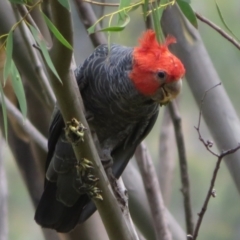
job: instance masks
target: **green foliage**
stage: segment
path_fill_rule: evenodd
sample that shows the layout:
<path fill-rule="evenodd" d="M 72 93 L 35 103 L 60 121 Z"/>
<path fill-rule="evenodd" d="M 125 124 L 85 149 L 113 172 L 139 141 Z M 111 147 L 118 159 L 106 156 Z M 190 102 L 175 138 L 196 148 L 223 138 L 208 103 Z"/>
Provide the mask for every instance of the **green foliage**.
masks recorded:
<path fill-rule="evenodd" d="M 125 9 L 131 5 L 131 0 L 120 0 L 120 3 L 118 9 L 119 10 L 117 23 L 118 23 L 120 26 L 122 22 L 127 22 L 124 20 L 128 17 L 129 17 L 125 11 Z"/>
<path fill-rule="evenodd" d="M 7 78 L 9 75 L 11 71 L 12 54 L 13 50 L 13 31 L 10 31 L 7 38 L 6 43 L 6 59 L 4 67 L 4 85 L 5 85 Z"/>
<path fill-rule="evenodd" d="M 124 30 L 124 29 L 128 24 L 130 22 L 130 18 L 126 13 L 125 21 L 121 24 L 116 26 L 112 26 L 104 28 L 103 28 L 99 31 L 107 32 L 105 31 L 110 32 L 118 32 Z"/>
<path fill-rule="evenodd" d="M 190 1 L 188 0 L 177 0 L 177 2 L 182 12 L 192 25 L 196 28 L 198 28 L 198 24 L 196 16 L 190 4 Z"/>
<path fill-rule="evenodd" d="M 68 0 L 58 0 L 59 3 L 69 11 L 70 11 L 70 5 Z"/>
<path fill-rule="evenodd" d="M 38 30 L 34 27 L 30 25 L 30 29 L 36 42 L 37 42 L 42 53 L 43 57 L 47 64 L 47 65 L 51 70 L 60 82 L 62 83 L 60 78 L 55 68 L 51 59 L 45 42 L 42 36 L 42 35 L 39 34 Z"/>
<path fill-rule="evenodd" d="M 225 27 L 230 33 L 231 35 L 239 41 L 239 39 L 233 32 L 229 27 L 228 25 L 224 19 L 224 18 L 222 14 L 219 6 L 216 0 L 215 1 L 215 2 L 217 10 L 219 16 L 221 21 Z"/>
<path fill-rule="evenodd" d="M 15 63 L 12 60 L 11 62 L 11 79 L 13 88 L 18 100 L 21 112 L 22 112 L 24 118 L 26 118 L 27 112 L 27 106 L 25 94 L 21 78 L 17 68 L 16 67 Z"/>
<path fill-rule="evenodd" d="M 41 11 L 41 13 L 48 27 L 54 35 L 63 45 L 71 50 L 73 50 L 72 46 L 69 43 L 64 37 L 58 30 L 47 16 Z"/>
<path fill-rule="evenodd" d="M 12 3 L 17 4 L 27 4 L 32 2 L 32 0 L 8 0 Z"/>
<path fill-rule="evenodd" d="M 1 82 L 0 83 L 0 87 L 1 103 L 3 116 L 4 130 L 6 141 L 8 141 L 8 136 L 7 131 L 8 133 L 7 128 L 8 130 L 7 114 L 6 104 L 5 103 L 3 90 Z"/>

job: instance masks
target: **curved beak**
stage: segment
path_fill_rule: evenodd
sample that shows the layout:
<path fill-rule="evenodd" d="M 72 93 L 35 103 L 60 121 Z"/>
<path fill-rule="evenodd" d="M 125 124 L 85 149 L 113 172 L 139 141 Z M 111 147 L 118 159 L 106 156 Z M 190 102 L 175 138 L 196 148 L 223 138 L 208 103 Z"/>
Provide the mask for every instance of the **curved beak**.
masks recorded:
<path fill-rule="evenodd" d="M 179 81 L 170 82 L 172 83 L 167 83 L 162 85 L 157 92 L 152 98 L 155 102 L 156 101 L 160 103 L 160 105 L 164 105 L 171 101 L 172 100 L 177 97 L 177 96 L 180 92 L 182 87 L 182 79 L 177 80 Z"/>

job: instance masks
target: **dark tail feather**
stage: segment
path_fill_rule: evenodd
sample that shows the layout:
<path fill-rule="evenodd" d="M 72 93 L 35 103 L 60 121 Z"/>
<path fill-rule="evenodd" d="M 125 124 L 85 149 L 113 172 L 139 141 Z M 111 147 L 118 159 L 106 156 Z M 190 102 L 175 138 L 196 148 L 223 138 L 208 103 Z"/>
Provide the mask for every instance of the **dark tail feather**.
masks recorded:
<path fill-rule="evenodd" d="M 55 229 L 59 232 L 68 232 L 75 228 L 79 221 L 79 218 L 84 206 L 89 202 L 89 198 L 85 195 L 81 196 L 77 202 L 71 207 L 68 207 L 56 200 L 56 189 L 57 191 L 56 183 L 47 182 L 45 188 L 45 189 L 38 206 L 35 215 L 35 221 L 43 227 Z"/>

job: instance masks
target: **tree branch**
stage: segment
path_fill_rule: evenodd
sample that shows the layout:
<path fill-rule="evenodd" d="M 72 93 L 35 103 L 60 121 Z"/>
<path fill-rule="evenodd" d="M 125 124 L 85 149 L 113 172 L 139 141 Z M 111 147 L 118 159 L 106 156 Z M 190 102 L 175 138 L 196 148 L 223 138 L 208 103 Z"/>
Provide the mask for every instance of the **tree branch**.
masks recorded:
<path fill-rule="evenodd" d="M 148 152 L 144 143 L 141 143 L 137 148 L 135 154 L 136 159 L 142 175 L 144 184 L 148 199 L 154 221 L 153 222 L 155 229 L 156 239 L 160 240 L 171 240 L 172 238 L 167 226 L 165 214 L 165 209 L 157 177 L 151 158 Z"/>
<path fill-rule="evenodd" d="M 201 134 L 200 129 L 202 112 L 202 108 L 204 100 L 208 92 L 214 88 L 220 85 L 221 83 L 212 87 L 206 91 L 205 92 L 201 101 L 199 116 L 198 126 L 196 127 L 195 127 L 198 133 L 199 139 L 210 153 L 218 158 L 216 164 L 215 169 L 214 169 L 208 192 L 202 207 L 201 212 L 197 214 L 199 217 L 193 234 L 192 239 L 195 240 L 197 239 L 199 230 L 205 213 L 207 209 L 207 207 L 211 197 L 215 197 L 216 195 L 216 191 L 215 193 L 214 187 L 218 172 L 220 168 L 220 164 L 221 164 L 223 158 L 228 155 L 231 154 L 235 153 L 236 151 L 240 149 L 240 145 L 239 143 L 237 147 L 224 151 L 223 150 L 221 154 L 218 154 L 214 152 L 210 149 L 213 145 L 213 143 L 209 141 L 204 140 Z"/>
<path fill-rule="evenodd" d="M 187 233 L 188 234 L 193 235 L 194 225 L 191 202 L 190 187 L 190 183 L 189 179 L 187 161 L 186 153 L 184 140 L 180 113 L 179 112 L 175 100 L 168 105 L 173 123 L 175 131 L 176 140 L 178 149 L 180 172 L 181 177 L 182 187 L 181 191 L 183 195 L 184 205 L 185 214 L 185 218 Z"/>
<path fill-rule="evenodd" d="M 175 166 L 176 164 L 175 158 L 176 146 L 174 143 L 175 138 L 174 133 L 173 125 L 171 119 L 169 109 L 167 106 L 164 110 L 162 122 L 160 127 L 159 144 L 159 160 L 156 164 L 156 168 L 160 185 L 165 205 L 166 206 L 167 206 L 170 200 L 171 196 L 173 179 Z"/>
<path fill-rule="evenodd" d="M 18 109 L 5 97 L 5 102 L 8 113 L 14 116 L 18 123 L 29 136 L 32 140 L 34 140 L 46 153 L 47 151 L 47 141 L 45 137 L 34 127 L 28 119 L 26 119 L 24 120 L 22 115 Z M 0 99 L 0 105 L 1 103 L 1 97 Z"/>
<path fill-rule="evenodd" d="M 51 83 L 59 104 L 65 123 L 75 118 L 80 121 L 87 129 L 84 136 L 85 141 L 78 144 L 80 145 L 72 145 L 76 156 L 78 160 L 81 160 L 83 156 L 93 162 L 97 178 L 99 178 L 98 186 L 102 191 L 103 201 L 97 200 L 93 200 L 102 218 L 110 239 L 116 239 L 116 234 L 121 239 L 135 239 L 131 230 L 126 224 L 116 199 L 110 189 L 110 185 L 106 176 L 97 152 L 93 142 L 89 128 L 83 112 L 82 102 L 77 84 L 75 80 L 73 72 L 70 68 L 70 65 L 72 57 L 72 51 L 66 48 L 54 38 L 53 43 L 53 47 L 51 50 L 51 56 L 56 69 L 61 79 L 63 84 L 60 83 L 50 70 L 49 72 Z M 58 29 L 72 46 L 72 26 L 70 13 L 57 2 L 59 1 L 52 1 L 50 2 L 52 10 L 53 22 Z M 110 215 L 112 219 L 108 219 Z"/>
<path fill-rule="evenodd" d="M 75 0 L 75 3 L 77 7 L 78 11 L 79 14 L 86 29 L 86 30 L 94 24 L 97 20 L 97 19 L 93 10 L 90 4 L 81 0 Z M 96 28 L 96 32 L 95 33 L 90 35 L 90 38 L 92 42 L 95 47 L 101 44 L 105 44 L 107 41 L 105 36 L 104 33 L 99 31 L 101 29 L 99 25 L 100 24 L 97 24 L 95 30 Z"/>
<path fill-rule="evenodd" d="M 236 47 L 240 50 L 240 43 L 237 41 L 231 36 L 227 33 L 214 23 L 212 22 L 208 19 L 196 12 L 195 13 L 196 17 L 201 21 L 205 23 L 220 34 L 222 36 L 230 42 Z"/>

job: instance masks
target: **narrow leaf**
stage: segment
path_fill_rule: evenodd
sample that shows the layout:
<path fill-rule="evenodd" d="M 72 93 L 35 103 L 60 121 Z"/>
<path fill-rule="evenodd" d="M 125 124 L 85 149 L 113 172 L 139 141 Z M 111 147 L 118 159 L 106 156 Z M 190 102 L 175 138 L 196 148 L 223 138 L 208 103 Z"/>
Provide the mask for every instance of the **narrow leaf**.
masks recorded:
<path fill-rule="evenodd" d="M 148 8 L 149 0 L 144 0 L 144 4 L 142 5 L 143 13 L 144 20 L 145 22 L 147 18 Z"/>
<path fill-rule="evenodd" d="M 51 70 L 61 83 L 62 83 L 62 82 L 55 68 L 51 59 L 45 42 L 41 35 L 40 36 L 37 30 L 37 29 L 30 25 L 30 29 L 32 33 L 34 38 L 38 44 L 42 52 L 44 58 L 48 66 Z"/>
<path fill-rule="evenodd" d="M 69 11 L 70 11 L 70 5 L 68 0 L 58 0 L 59 3 Z"/>
<path fill-rule="evenodd" d="M 1 82 L 0 83 L 0 87 L 1 103 L 3 116 L 4 130 L 6 141 L 8 141 L 8 126 L 7 117 L 7 113 L 6 104 L 5 103 L 3 90 Z"/>
<path fill-rule="evenodd" d="M 27 106 L 25 94 L 22 82 L 21 77 L 15 64 L 12 60 L 12 72 L 11 77 L 12 75 L 11 81 L 12 79 L 12 85 L 15 93 L 17 97 L 19 103 L 20 109 L 24 118 L 26 118 L 27 112 Z"/>
<path fill-rule="evenodd" d="M 239 39 L 233 32 L 229 27 L 224 19 L 219 6 L 216 0 L 215 1 L 215 2 L 218 14 L 223 24 L 227 30 L 231 33 L 234 38 L 236 38 L 239 42 L 240 40 Z"/>
<path fill-rule="evenodd" d="M 122 31 L 127 25 L 130 21 L 130 17 L 127 15 L 125 16 L 127 16 L 124 23 L 118 26 L 111 26 L 101 29 L 100 31 L 115 32 Z"/>
<path fill-rule="evenodd" d="M 152 14 L 154 26 L 154 30 L 156 34 L 157 39 L 159 43 L 163 40 L 162 37 L 160 22 L 160 20 L 157 9 L 152 8 L 154 9 L 152 9 Z"/>
<path fill-rule="evenodd" d="M 189 3 L 185 0 L 177 0 L 177 2 L 182 12 L 192 25 L 196 28 L 198 28 L 198 24 L 196 16 L 194 12 Z"/>
<path fill-rule="evenodd" d="M 54 35 L 63 45 L 71 50 L 73 49 L 71 45 L 69 43 L 59 31 L 54 25 L 48 17 L 42 12 L 41 12 L 46 23 L 49 28 Z"/>
<path fill-rule="evenodd" d="M 11 69 L 12 54 L 13 48 L 13 33 L 14 32 L 10 31 L 7 38 L 6 45 L 6 59 L 4 67 L 4 86 L 5 84 L 8 76 L 9 76 Z"/>
<path fill-rule="evenodd" d="M 87 29 L 88 33 L 89 34 L 93 34 L 95 32 L 96 24 L 93 25 Z"/>
<path fill-rule="evenodd" d="M 120 0 L 120 4 L 118 8 L 118 10 L 123 10 L 119 12 L 118 17 L 117 23 L 120 24 L 122 23 L 120 22 L 125 22 L 125 17 L 126 19 L 127 15 L 124 9 L 127 7 L 129 7 L 131 3 L 131 0 Z"/>

